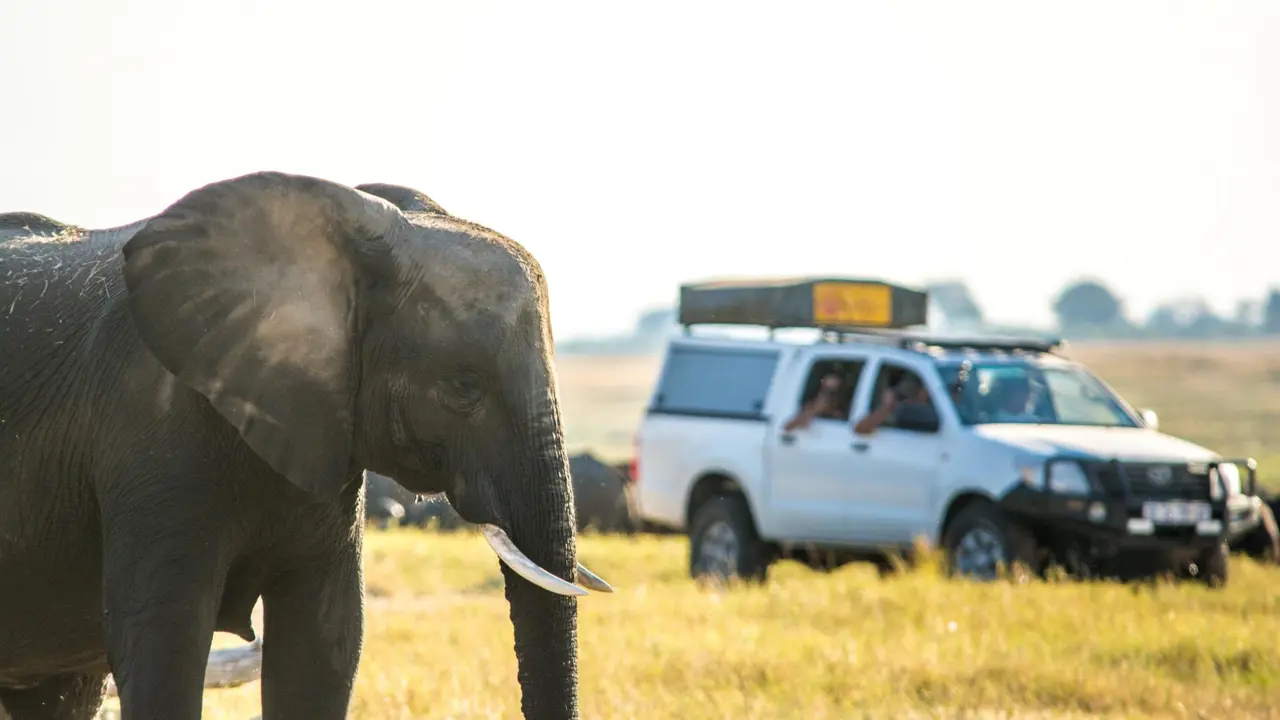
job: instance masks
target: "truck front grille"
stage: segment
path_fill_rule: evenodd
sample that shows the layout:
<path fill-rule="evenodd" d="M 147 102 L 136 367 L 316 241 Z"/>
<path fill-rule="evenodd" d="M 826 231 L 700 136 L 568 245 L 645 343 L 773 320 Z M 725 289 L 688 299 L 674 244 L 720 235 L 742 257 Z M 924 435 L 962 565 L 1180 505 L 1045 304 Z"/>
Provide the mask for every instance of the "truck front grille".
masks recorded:
<path fill-rule="evenodd" d="M 1094 466 L 1094 471 L 1106 493 L 1117 498 L 1124 497 L 1124 480 L 1121 473 L 1127 474 L 1132 494 L 1135 498 L 1205 500 L 1210 499 L 1210 478 L 1207 472 L 1193 473 L 1186 465 L 1163 463 L 1099 463 Z"/>

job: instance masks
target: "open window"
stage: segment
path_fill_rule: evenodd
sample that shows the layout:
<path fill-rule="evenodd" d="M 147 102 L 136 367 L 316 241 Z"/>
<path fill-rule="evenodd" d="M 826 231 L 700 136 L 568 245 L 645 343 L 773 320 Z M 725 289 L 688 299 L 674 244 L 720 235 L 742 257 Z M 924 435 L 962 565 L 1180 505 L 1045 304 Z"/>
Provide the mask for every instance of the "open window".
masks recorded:
<path fill-rule="evenodd" d="M 865 364 L 863 359 L 845 358 L 818 358 L 814 360 L 797 402 L 791 423 L 800 422 L 794 427 L 801 427 L 808 424 L 805 420 L 838 420 L 844 422 L 849 420 L 854 395 Z"/>
<path fill-rule="evenodd" d="M 939 418 L 936 401 L 923 379 L 916 371 L 892 362 L 886 361 L 881 363 L 870 401 L 869 411 L 874 411 L 882 404 L 885 391 L 891 389 L 900 390 L 905 387 L 918 388 L 926 402 L 920 403 L 899 395 L 899 403 L 896 408 L 880 426 L 883 427 L 923 433 L 937 433 L 939 425 Z"/>

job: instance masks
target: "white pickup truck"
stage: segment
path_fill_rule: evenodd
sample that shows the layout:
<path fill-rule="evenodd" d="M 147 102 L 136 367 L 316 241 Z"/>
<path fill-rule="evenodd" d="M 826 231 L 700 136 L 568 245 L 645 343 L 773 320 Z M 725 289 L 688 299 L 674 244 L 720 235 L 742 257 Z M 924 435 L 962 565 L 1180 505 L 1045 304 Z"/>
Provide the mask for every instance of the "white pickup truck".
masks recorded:
<path fill-rule="evenodd" d="M 680 316 L 686 334 L 671 339 L 648 410 L 636 435 L 635 508 L 645 521 L 690 535 L 690 574 L 765 579 L 770 563 L 785 556 L 825 570 L 858 559 L 887 566 L 890 553 L 910 557 L 915 541 L 943 546 L 953 572 L 988 579 L 1007 568 L 1040 573 L 1052 562 L 1076 573 L 1094 574 L 1147 557 L 1218 587 L 1228 578 L 1228 543 L 1258 525 L 1254 461 L 1228 460 L 1207 449 L 1156 431 L 1154 413 L 1136 411 L 1087 368 L 1055 353 L 1057 342 L 943 339 L 901 332 L 901 326 L 924 324 L 925 294 L 878 281 L 814 280 L 709 283 L 682 286 Z M 811 343 L 692 336 L 690 326 L 701 323 L 777 327 L 810 327 L 824 334 Z M 831 392 L 827 410 L 799 427 L 787 427 L 825 383 Z M 863 435 L 853 427 L 881 403 L 897 401 L 880 426 Z M 926 392 L 911 401 L 885 394 L 914 382 Z"/>

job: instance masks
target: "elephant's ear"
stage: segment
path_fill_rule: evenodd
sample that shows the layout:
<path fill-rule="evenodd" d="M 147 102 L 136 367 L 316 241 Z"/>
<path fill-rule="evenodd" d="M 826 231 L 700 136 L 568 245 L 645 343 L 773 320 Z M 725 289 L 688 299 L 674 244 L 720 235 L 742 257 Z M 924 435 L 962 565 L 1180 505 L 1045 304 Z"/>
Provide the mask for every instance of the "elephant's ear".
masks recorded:
<path fill-rule="evenodd" d="M 147 222 L 123 247 L 130 310 L 141 338 L 162 365 L 184 383 L 203 394 L 265 461 L 299 487 L 328 497 L 340 491 L 347 480 L 351 454 L 355 387 L 356 258 L 361 245 L 385 237 L 403 222 L 403 215 L 388 203 L 345 186 L 313 178 L 277 173 L 258 173 L 208 185 L 190 193 Z"/>
<path fill-rule="evenodd" d="M 420 212 L 448 216 L 447 212 L 437 203 L 425 194 L 417 190 L 399 185 L 379 183 L 369 183 L 355 186 L 357 190 L 386 199 L 403 212 Z"/>

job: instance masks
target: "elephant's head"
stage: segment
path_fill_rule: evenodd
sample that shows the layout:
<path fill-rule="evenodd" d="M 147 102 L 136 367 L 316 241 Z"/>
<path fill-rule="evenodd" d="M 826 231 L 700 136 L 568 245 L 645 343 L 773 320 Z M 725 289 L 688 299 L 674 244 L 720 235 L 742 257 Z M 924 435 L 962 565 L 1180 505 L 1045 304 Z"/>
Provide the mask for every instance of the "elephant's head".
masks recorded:
<path fill-rule="evenodd" d="M 396 186 L 371 185 L 356 189 L 323 180 L 279 173 L 255 173 L 194 190 L 148 222 L 123 248 L 130 307 L 140 336 L 167 370 L 208 399 L 259 456 L 290 482 L 321 497 L 334 498 L 365 468 L 392 478 L 414 493 L 444 492 L 463 519 L 480 525 L 502 560 L 515 635 L 525 714 L 531 717 L 577 717 L 576 606 L 573 594 L 609 587 L 576 564 L 574 507 L 557 400 L 546 282 L 535 258 L 511 240 L 476 224 L 453 217 L 421 193 Z"/>

